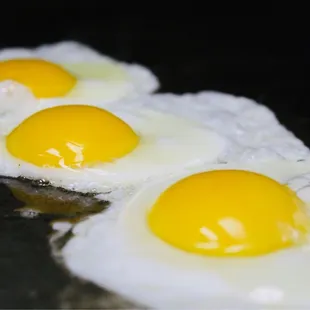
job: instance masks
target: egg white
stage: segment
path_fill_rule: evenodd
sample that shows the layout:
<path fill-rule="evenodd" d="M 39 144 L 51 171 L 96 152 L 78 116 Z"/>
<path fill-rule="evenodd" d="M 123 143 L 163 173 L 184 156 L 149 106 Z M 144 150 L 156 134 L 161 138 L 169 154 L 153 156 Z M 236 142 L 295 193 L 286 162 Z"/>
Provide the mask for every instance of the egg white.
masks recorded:
<path fill-rule="evenodd" d="M 275 113 L 266 106 L 255 101 L 249 98 L 236 96 L 224 93 L 212 91 L 203 91 L 193 94 L 173 95 L 175 94 L 157 94 L 150 96 L 146 96 L 138 102 L 143 106 L 147 106 L 162 112 L 170 113 L 197 122 L 206 126 L 221 134 L 239 146 L 238 149 L 235 144 L 221 159 L 228 162 L 236 161 L 239 162 L 245 162 L 268 161 L 274 159 L 282 159 L 295 161 L 309 158 L 310 153 L 309 150 L 300 139 L 279 122 Z"/>
<path fill-rule="evenodd" d="M 109 289 L 145 306 L 157 309 L 263 309 L 273 306 L 297 308 L 310 306 L 309 288 L 310 284 L 310 257 L 309 246 L 295 247 L 253 258 L 214 258 L 191 254 L 173 247 L 162 241 L 150 232 L 146 223 L 146 213 L 163 190 L 190 173 L 185 173 L 174 177 L 157 180 L 141 188 L 137 194 L 120 202 L 111 204 L 110 209 L 77 224 L 72 230 L 73 236 L 60 253 L 58 253 L 67 269 L 83 279 L 91 281 L 101 287 Z M 257 172 L 273 178 L 281 183 L 290 185 L 297 190 L 301 173 L 310 173 L 310 164 L 305 162 L 296 163 L 281 161 L 272 161 L 268 163 L 234 164 L 211 166 L 209 170 L 218 169 L 239 169 Z M 310 176 L 307 185 L 302 191 L 310 191 Z"/>
<path fill-rule="evenodd" d="M 79 42 L 69 41 L 64 41 L 56 43 L 42 45 L 35 48 L 8 48 L 0 50 L 0 60 L 5 60 L 19 58 L 37 58 L 46 60 L 60 65 L 73 74 L 77 79 L 77 83 L 73 90 L 60 100 L 72 99 L 77 99 L 92 100 L 99 99 L 102 101 L 114 101 L 126 97 L 134 97 L 139 95 L 156 91 L 159 87 L 159 82 L 156 76 L 146 67 L 136 64 L 129 64 L 121 62 L 102 54 L 88 46 Z M 46 105 L 51 99 L 41 99 L 39 104 Z"/>

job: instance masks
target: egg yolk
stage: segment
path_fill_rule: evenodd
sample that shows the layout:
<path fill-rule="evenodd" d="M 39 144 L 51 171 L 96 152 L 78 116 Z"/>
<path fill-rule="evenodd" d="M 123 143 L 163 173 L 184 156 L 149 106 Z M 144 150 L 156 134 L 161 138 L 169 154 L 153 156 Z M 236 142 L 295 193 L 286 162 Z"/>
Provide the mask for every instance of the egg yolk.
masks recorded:
<path fill-rule="evenodd" d="M 176 183 L 162 193 L 151 209 L 148 215 L 148 224 L 151 231 L 162 240 L 180 249 L 193 253 L 217 256 L 251 256 L 265 254 L 304 242 L 309 230 L 309 221 L 303 202 L 287 187 L 263 175 L 240 170 L 220 170 L 201 173 L 190 176 Z"/>
<path fill-rule="evenodd" d="M 6 146 L 11 155 L 22 160 L 40 167 L 67 167 L 78 168 L 86 165 L 90 166 L 98 163 L 109 162 L 122 157 L 135 149 L 139 142 L 139 138 L 133 130 L 127 124 L 117 117 L 109 112 L 99 108 L 91 106 L 79 105 L 68 105 L 66 106 L 59 106 L 39 111 L 25 120 L 8 135 L 6 139 Z"/>
<path fill-rule="evenodd" d="M 42 98 L 61 97 L 66 95 L 76 84 L 76 78 L 60 66 L 41 59 L 14 59 L 10 60 L 0 61 L 0 81 L 9 80 L 13 80 L 28 87 L 37 98 Z"/>

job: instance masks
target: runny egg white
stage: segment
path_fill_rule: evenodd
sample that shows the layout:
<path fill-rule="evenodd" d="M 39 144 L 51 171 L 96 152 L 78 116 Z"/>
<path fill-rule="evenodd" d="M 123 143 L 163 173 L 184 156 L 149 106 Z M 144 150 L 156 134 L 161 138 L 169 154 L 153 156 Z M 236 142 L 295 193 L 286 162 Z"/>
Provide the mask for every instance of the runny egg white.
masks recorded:
<path fill-rule="evenodd" d="M 116 102 L 110 105 L 114 109 L 104 109 L 100 106 L 79 104 L 73 105 L 57 105 L 46 108 L 38 107 L 35 103 L 35 99 L 19 84 L 12 90 L 8 87 L 3 91 L 0 109 L 0 128 L 2 132 L 0 143 L 0 175 L 15 177 L 21 176 L 31 179 L 43 179 L 55 186 L 82 192 L 109 192 L 117 188 L 125 188 L 129 190 L 151 178 L 174 173 L 209 162 L 216 162 L 219 155 L 224 151 L 228 144 L 227 139 L 198 123 L 166 113 L 158 111 L 146 106 L 141 108 L 139 104 L 128 105 Z M 29 99 L 25 102 L 19 102 L 19 92 Z M 23 104 L 29 108 L 18 109 L 19 104 Z M 1 106 L 3 110 L 1 116 Z"/>
<path fill-rule="evenodd" d="M 269 163 L 233 164 L 211 166 L 206 170 L 201 170 L 155 181 L 141 188 L 137 194 L 120 202 L 112 204 L 109 209 L 78 224 L 72 230 L 73 236 L 59 254 L 67 269 L 80 278 L 90 281 L 101 287 L 111 290 L 151 309 L 270 309 L 277 308 L 298 309 L 309 308 L 310 265 L 310 206 L 305 197 L 310 198 L 309 164 L 288 162 L 270 161 Z"/>
<path fill-rule="evenodd" d="M 147 68 L 137 64 L 129 64 L 115 60 L 110 57 L 101 54 L 87 45 L 72 41 L 64 41 L 52 44 L 47 44 L 33 48 L 9 48 L 0 50 L 0 81 L 4 81 L 11 80 L 20 83 L 29 88 L 35 97 L 39 99 L 39 104 L 44 105 L 48 104 L 50 100 L 58 99 L 64 101 L 74 98 L 93 100 L 98 99 L 101 101 L 114 101 L 126 97 L 132 97 L 146 93 L 151 93 L 157 90 L 159 86 L 159 82 L 153 73 Z"/>

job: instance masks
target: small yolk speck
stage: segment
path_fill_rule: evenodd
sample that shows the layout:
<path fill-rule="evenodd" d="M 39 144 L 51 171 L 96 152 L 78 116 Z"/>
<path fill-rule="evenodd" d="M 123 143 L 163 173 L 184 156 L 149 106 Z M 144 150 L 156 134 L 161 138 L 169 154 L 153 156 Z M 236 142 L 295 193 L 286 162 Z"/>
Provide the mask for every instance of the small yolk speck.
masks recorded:
<path fill-rule="evenodd" d="M 24 121 L 9 134 L 6 139 L 6 147 L 10 154 L 17 158 L 40 167 L 63 167 L 78 168 L 86 165 L 91 166 L 100 163 L 111 162 L 126 155 L 135 149 L 139 142 L 139 138 L 130 126 L 114 115 L 107 111 L 96 107 L 83 105 L 69 105 L 67 106 L 59 106 L 39 111 Z"/>
<path fill-rule="evenodd" d="M 73 89 L 77 81 L 75 77 L 58 65 L 41 59 L 13 59 L 11 60 L 0 61 L 0 81 L 8 80 L 12 80 L 24 85 L 31 90 L 35 97 L 42 98 L 63 97 Z"/>
<path fill-rule="evenodd" d="M 242 170 L 219 170 L 196 174 L 188 177 L 174 184 L 163 192 L 149 211 L 148 218 L 148 224 L 151 231 L 159 238 L 171 245 L 185 251 L 193 253 L 214 256 L 252 256 L 265 254 L 305 242 L 309 229 L 309 219 L 306 212 L 304 203 L 287 187 L 266 176 Z"/>

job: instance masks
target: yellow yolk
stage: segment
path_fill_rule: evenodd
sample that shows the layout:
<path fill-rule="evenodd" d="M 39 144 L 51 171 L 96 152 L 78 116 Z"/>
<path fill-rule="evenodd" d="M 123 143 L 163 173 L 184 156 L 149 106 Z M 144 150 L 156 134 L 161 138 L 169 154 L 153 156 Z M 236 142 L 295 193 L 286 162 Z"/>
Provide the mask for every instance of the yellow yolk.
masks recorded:
<path fill-rule="evenodd" d="M 69 167 L 76 168 L 86 165 L 90 166 L 99 163 L 110 162 L 124 156 L 133 150 L 139 142 L 139 138 L 131 128 L 119 118 L 105 110 L 93 106 L 77 105 L 69 105 L 67 106 L 59 106 L 39 111 L 24 121 L 9 134 L 6 141 L 7 150 L 15 157 L 32 164 L 42 167 Z"/>
<path fill-rule="evenodd" d="M 11 59 L 13 60 L 0 61 L 0 81 L 9 80 L 13 80 L 28 87 L 37 98 L 41 98 L 62 97 L 72 90 L 76 83 L 76 78 L 65 70 L 62 67 L 44 60 L 36 59 Z"/>
<path fill-rule="evenodd" d="M 303 202 L 288 188 L 265 176 L 250 172 L 240 170 L 221 170 L 201 173 L 190 176 L 178 182 L 163 192 L 151 209 L 148 216 L 148 223 L 151 230 L 157 237 L 178 248 L 193 253 L 218 256 L 249 256 L 269 253 L 304 241 L 309 228 L 309 220 L 305 211 Z"/>

